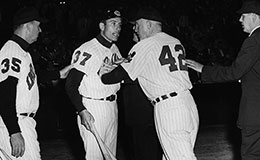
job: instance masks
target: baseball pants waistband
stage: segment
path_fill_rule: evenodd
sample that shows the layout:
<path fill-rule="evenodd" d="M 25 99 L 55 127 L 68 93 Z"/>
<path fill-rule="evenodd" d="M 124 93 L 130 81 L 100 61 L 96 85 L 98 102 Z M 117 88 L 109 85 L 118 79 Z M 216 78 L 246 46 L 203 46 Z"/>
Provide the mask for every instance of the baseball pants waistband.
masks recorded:
<path fill-rule="evenodd" d="M 36 114 L 37 113 L 20 113 L 17 115 L 28 117 L 34 118 Z"/>
<path fill-rule="evenodd" d="M 171 97 L 174 97 L 178 95 L 177 92 L 172 92 L 167 94 L 166 94 L 158 97 L 151 101 L 152 105 L 154 105 L 158 103 Z"/>
<path fill-rule="evenodd" d="M 84 97 L 84 98 L 96 100 L 106 101 L 110 101 L 111 102 L 116 100 L 116 95 L 114 94 L 111 95 L 107 97 L 101 98 Z"/>

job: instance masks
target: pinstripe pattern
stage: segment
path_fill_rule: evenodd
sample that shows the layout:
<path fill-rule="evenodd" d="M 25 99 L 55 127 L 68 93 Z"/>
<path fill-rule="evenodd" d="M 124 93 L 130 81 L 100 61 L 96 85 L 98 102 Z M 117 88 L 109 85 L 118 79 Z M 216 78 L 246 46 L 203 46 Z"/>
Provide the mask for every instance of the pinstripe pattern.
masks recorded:
<path fill-rule="evenodd" d="M 170 160 L 196 160 L 193 150 L 197 134 L 199 122 L 198 113 L 195 103 L 189 91 L 192 87 L 188 74 L 187 67 L 184 62 L 185 56 L 185 51 L 179 40 L 164 33 L 160 32 L 153 36 L 142 40 L 139 42 L 131 49 L 129 54 L 135 52 L 135 55 L 129 63 L 122 64 L 122 66 L 128 73 L 132 80 L 138 79 L 143 90 L 147 97 L 151 100 L 153 100 L 163 95 L 173 92 L 177 92 L 177 96 L 172 97 L 157 103 L 154 107 L 154 114 L 157 133 L 164 152 L 163 159 Z"/>
<path fill-rule="evenodd" d="M 15 77 L 19 79 L 17 86 L 16 95 L 16 110 L 17 114 L 20 113 L 36 113 L 39 106 L 39 94 L 37 82 L 37 78 L 35 72 L 30 54 L 22 49 L 18 44 L 13 41 L 9 40 L 2 48 L 0 54 L 0 71 L 7 70 L 6 65 L 3 64 L 4 59 L 9 59 L 10 63 L 15 58 L 16 60 L 20 60 L 20 63 L 12 64 L 8 64 L 11 66 L 6 73 L 0 72 L 0 82 L 4 80 L 9 76 Z M 33 118 L 25 117 L 19 117 L 18 122 L 22 132 L 25 142 L 25 151 L 24 156 L 16 159 L 19 160 L 40 160 L 40 150 L 39 145 L 37 139 L 37 134 L 35 129 L 36 123 Z M 11 154 L 10 138 L 7 130 L 0 116 L 0 146 L 9 154 Z M 17 69 L 19 65 L 19 69 Z"/>
<path fill-rule="evenodd" d="M 105 59 L 112 63 L 113 59 L 112 57 L 116 55 L 119 59 L 122 57 L 116 45 L 114 44 L 109 48 L 104 47 L 103 45 L 98 42 L 96 38 L 83 44 L 77 49 L 75 51 L 72 58 L 72 63 L 74 63 L 74 68 L 85 73 L 85 75 L 82 80 L 79 90 L 80 94 L 84 97 L 89 97 L 98 99 L 106 97 L 116 93 L 120 88 L 120 83 L 111 85 L 107 85 L 103 84 L 98 73 L 99 70 L 103 63 Z M 83 98 L 83 104 L 87 109 L 93 116 L 95 120 L 95 125 L 97 130 L 104 142 L 110 149 L 113 154 L 116 155 L 117 129 L 117 118 L 118 114 L 116 101 L 111 102 L 105 101 L 95 100 Z M 80 132 L 80 134 L 83 140 L 86 153 L 85 158 L 88 160 L 103 160 L 101 152 L 97 142 L 95 138 L 91 132 L 81 125 L 80 118 L 78 118 L 78 125 Z"/>
<path fill-rule="evenodd" d="M 164 153 L 165 159 L 170 160 L 196 160 L 193 150 L 197 134 L 199 121 L 197 109 L 194 101 L 192 97 L 188 91 L 184 94 L 179 94 L 179 95 L 163 101 L 159 103 L 155 106 L 155 120 L 156 128 Z"/>
<path fill-rule="evenodd" d="M 114 155 L 116 155 L 117 133 L 117 127 L 118 122 L 117 115 L 118 114 L 116 101 L 111 102 L 95 100 L 85 99 L 84 97 L 83 102 L 88 108 L 88 111 L 92 114 L 95 119 L 95 125 L 97 130 L 100 135 L 101 138 L 104 142 L 109 148 Z M 98 145 L 95 138 L 92 133 L 84 128 L 85 127 L 81 125 L 80 117 L 78 117 L 78 124 L 80 132 L 80 134 L 84 142 L 84 146 L 86 151 L 86 155 L 85 157 L 86 159 L 95 160 L 103 160 L 102 154 Z"/>
<path fill-rule="evenodd" d="M 118 49 L 114 44 L 110 49 L 105 47 L 101 44 L 100 44 L 95 38 L 90 41 L 83 44 L 77 49 L 75 51 L 72 58 L 72 64 L 74 60 L 74 68 L 86 74 L 83 78 L 81 85 L 79 89 L 80 94 L 86 97 L 101 98 L 106 97 L 112 94 L 114 94 L 119 90 L 120 86 L 120 84 L 106 85 L 103 84 L 98 74 L 97 74 L 99 70 L 102 65 L 105 58 L 108 58 L 110 62 L 111 60 L 112 62 L 112 55 L 115 54 L 119 57 L 122 57 Z M 87 57 L 82 54 L 85 53 L 89 54 L 90 58 L 86 60 L 84 66 L 81 62 Z M 79 58 L 75 63 L 75 61 L 77 53 L 80 53 Z"/>
<path fill-rule="evenodd" d="M 19 117 L 18 122 L 21 129 L 21 131 L 25 141 L 25 152 L 23 156 L 15 159 L 18 160 L 41 160 L 39 142 L 38 144 L 37 138 L 37 134 L 35 130 L 36 124 L 35 120 L 33 118 L 27 117 Z M 13 155 L 12 157 L 11 154 L 11 148 L 9 138 L 9 133 L 4 125 L 0 125 L 0 135 L 4 137 L 8 137 L 8 138 L 0 138 L 0 147 L 6 151 L 8 155 L 14 159 Z M 2 122 L 2 119 L 0 119 L 0 124 L 4 124 Z"/>

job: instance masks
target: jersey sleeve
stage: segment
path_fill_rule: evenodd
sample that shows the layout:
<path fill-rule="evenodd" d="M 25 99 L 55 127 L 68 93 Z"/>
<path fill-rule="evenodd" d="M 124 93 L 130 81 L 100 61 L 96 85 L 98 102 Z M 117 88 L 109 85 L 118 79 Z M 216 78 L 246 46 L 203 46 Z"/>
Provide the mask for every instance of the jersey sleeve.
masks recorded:
<path fill-rule="evenodd" d="M 128 62 L 120 64 L 122 65 L 122 66 L 127 72 L 129 76 L 133 81 L 142 73 L 146 63 L 147 63 L 147 59 L 150 57 L 146 56 L 149 54 L 151 47 L 151 45 L 141 45 L 140 42 L 133 46 L 133 47 L 130 51 L 128 55 L 129 58 L 130 56 L 130 60 L 128 57 Z"/>
<path fill-rule="evenodd" d="M 100 66 L 97 65 L 98 61 L 98 59 L 97 55 L 93 54 L 95 52 L 87 51 L 82 49 L 78 49 L 76 50 L 75 50 L 74 54 L 73 54 L 71 63 L 73 64 L 73 68 L 74 68 L 88 75 L 95 73 L 97 73 L 98 70 Z"/>

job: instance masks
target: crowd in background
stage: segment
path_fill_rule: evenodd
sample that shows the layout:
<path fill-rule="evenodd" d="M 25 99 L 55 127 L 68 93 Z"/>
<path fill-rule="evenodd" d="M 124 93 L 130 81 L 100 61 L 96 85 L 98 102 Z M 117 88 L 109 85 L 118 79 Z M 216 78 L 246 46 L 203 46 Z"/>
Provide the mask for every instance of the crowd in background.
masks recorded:
<path fill-rule="evenodd" d="M 204 64 L 208 64 L 212 65 L 216 64 L 229 65 L 236 56 L 238 50 L 244 35 L 241 29 L 240 23 L 238 21 L 239 15 L 235 13 L 243 1 L 231 0 L 166 0 L 162 1 L 158 0 L 144 0 L 140 1 L 134 0 L 112 0 L 108 1 L 100 0 L 91 1 L 87 0 L 10 0 L 0 5 L 0 27 L 1 31 L 0 36 L 0 42 L 1 46 L 10 36 L 12 32 L 12 15 L 19 7 L 32 5 L 39 9 L 41 15 L 48 19 L 48 23 L 41 24 L 42 32 L 37 42 L 32 45 L 31 50 L 33 58 L 37 60 L 33 63 L 49 70 L 63 67 L 70 63 L 71 56 L 75 48 L 84 42 L 94 37 L 98 32 L 98 18 L 103 9 L 111 7 L 117 7 L 126 19 L 130 19 L 132 15 L 136 12 L 138 8 L 147 5 L 152 5 L 160 11 L 165 20 L 164 31 L 177 38 L 180 39 L 186 50 L 187 57 L 192 58 Z M 129 23 L 125 23 L 122 28 L 121 35 L 118 42 L 118 46 L 123 56 L 125 56 L 133 43 L 128 42 L 132 40 L 132 27 Z M 42 87 L 48 87 L 49 84 L 41 84 Z"/>
<path fill-rule="evenodd" d="M 1 9 L 2 20 L 0 24 L 6 26 L 11 25 L 12 22 L 10 16 L 15 9 L 25 5 L 34 5 L 40 10 L 41 14 L 49 20 L 46 24 L 42 26 L 43 31 L 38 42 L 34 45 L 34 49 L 47 59 L 55 64 L 61 64 L 68 63 L 70 57 L 73 51 L 79 44 L 94 37 L 98 30 L 97 24 L 100 11 L 105 7 L 116 6 L 120 9 L 125 17 L 128 18 L 140 7 L 151 4 L 160 10 L 165 20 L 165 31 L 174 36 L 180 39 L 186 50 L 187 56 L 194 58 L 203 63 L 210 64 L 214 64 L 218 63 L 228 65 L 235 58 L 239 46 L 241 42 L 239 37 L 243 36 L 242 32 L 236 32 L 237 29 L 241 29 L 238 21 L 239 15 L 235 13 L 236 10 L 241 3 L 240 1 L 230 0 L 195 0 L 191 1 L 187 0 L 166 0 L 162 1 L 158 0 L 145 0 L 141 1 L 131 0 L 113 0 L 108 2 L 99 0 L 91 2 L 87 0 L 13 0 L 5 9 Z M 10 32 L 5 32 L 4 38 L 8 38 Z M 131 31 L 123 32 L 132 35 Z M 7 40 L 2 38 L 1 44 Z"/>
<path fill-rule="evenodd" d="M 41 26 L 43 31 L 40 35 L 39 40 L 31 46 L 32 55 L 35 60 L 34 64 L 49 70 L 64 67 L 70 63 L 71 56 L 75 48 L 84 42 L 93 38 L 99 32 L 98 23 L 99 14 L 105 7 L 118 7 L 123 15 L 127 19 L 131 18 L 132 14 L 140 7 L 151 4 L 159 10 L 165 19 L 164 31 L 179 39 L 186 49 L 187 57 L 192 58 L 204 64 L 216 65 L 215 64 L 229 65 L 235 58 L 243 39 L 244 34 L 238 21 L 240 16 L 234 12 L 241 6 L 242 1 L 238 0 L 159 0 L 109 0 L 111 1 L 99 0 L 92 1 L 86 0 L 10 0 L 0 5 L 0 42 L 1 46 L 11 35 L 12 15 L 16 9 L 26 5 L 32 5 L 37 7 L 42 15 L 48 19 L 47 23 Z M 56 80 L 47 84 L 40 84 L 41 95 L 41 105 L 45 107 L 40 107 L 38 116 L 40 129 L 39 136 L 52 136 L 54 135 L 43 131 L 52 129 L 65 129 L 71 127 L 70 121 L 74 121 L 76 117 L 70 116 L 75 113 L 72 107 L 65 107 L 64 104 L 70 104 L 68 98 L 64 98 L 66 94 L 63 87 L 64 83 L 61 79 L 59 84 Z M 132 40 L 132 27 L 130 23 L 123 24 L 122 32 L 118 42 L 118 46 L 123 56 L 126 56 L 127 52 L 131 47 L 129 42 Z M 74 129 L 70 128 L 71 133 L 77 131 L 76 125 Z M 54 119 L 56 123 L 45 123 Z"/>

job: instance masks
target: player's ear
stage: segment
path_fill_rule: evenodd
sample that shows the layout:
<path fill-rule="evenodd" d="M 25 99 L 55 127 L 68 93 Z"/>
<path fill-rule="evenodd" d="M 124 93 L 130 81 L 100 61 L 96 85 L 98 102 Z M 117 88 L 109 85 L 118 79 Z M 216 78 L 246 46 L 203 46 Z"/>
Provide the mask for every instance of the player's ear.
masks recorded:
<path fill-rule="evenodd" d="M 148 29 L 150 29 L 152 26 L 152 22 L 149 20 L 147 20 L 146 23 Z"/>
<path fill-rule="evenodd" d="M 103 31 L 104 31 L 105 26 L 104 22 L 100 22 L 99 25 L 100 30 Z"/>

